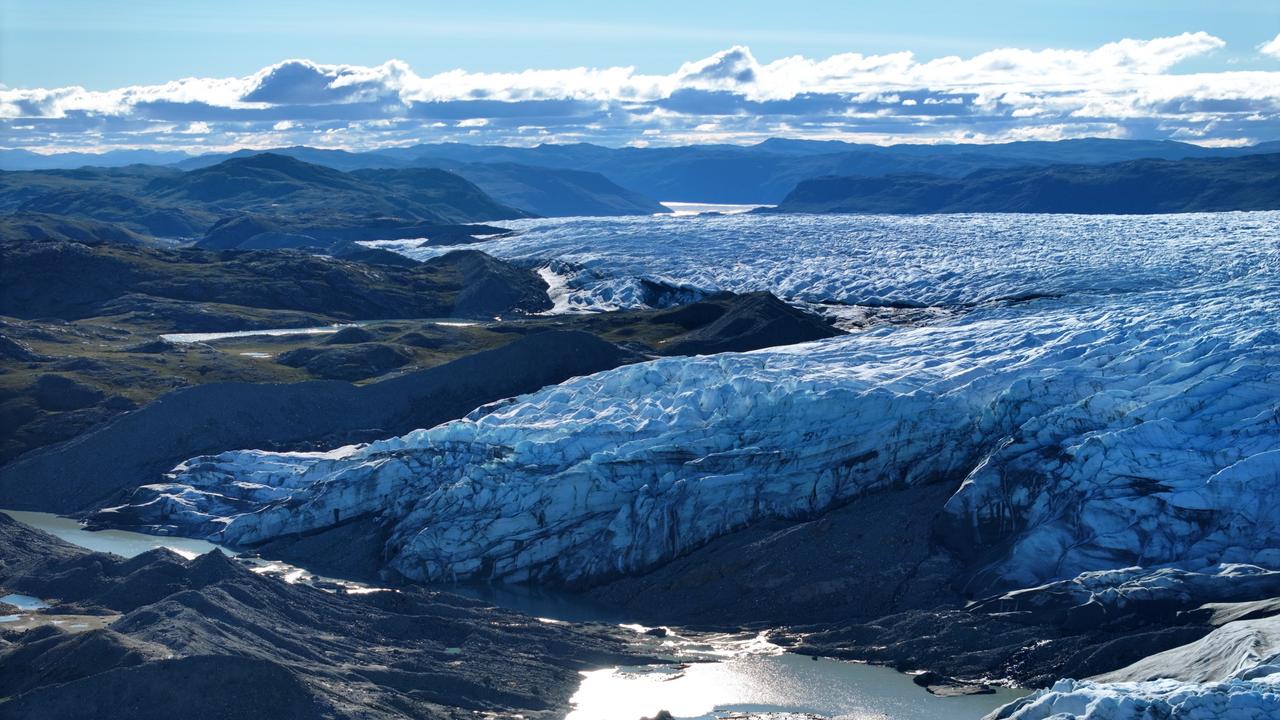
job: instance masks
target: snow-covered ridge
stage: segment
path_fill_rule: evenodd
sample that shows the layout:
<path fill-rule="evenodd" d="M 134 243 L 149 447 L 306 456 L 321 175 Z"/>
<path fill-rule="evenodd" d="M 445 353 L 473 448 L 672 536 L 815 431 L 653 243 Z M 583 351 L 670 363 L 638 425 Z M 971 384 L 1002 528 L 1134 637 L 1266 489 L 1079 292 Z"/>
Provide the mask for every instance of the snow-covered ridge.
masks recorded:
<path fill-rule="evenodd" d="M 355 514 L 380 510 L 392 519 L 391 565 L 409 577 L 587 580 L 645 567 L 759 517 L 807 515 L 878 486 L 967 478 L 948 506 L 955 543 L 1010 543 L 1011 553 L 991 571 L 993 587 L 1020 587 L 1107 568 L 1172 563 L 1195 569 L 1229 561 L 1279 568 L 1280 510 L 1269 500 L 1279 490 L 1280 292 L 1261 272 L 1242 272 L 1222 286 L 1056 299 L 981 308 L 943 324 L 885 328 L 814 344 L 736 355 L 664 359 L 572 380 L 446 425 L 326 455 L 238 452 L 189 461 L 174 476 L 175 485 L 145 489 L 133 501 L 141 519 L 241 544 L 324 526 Z"/>

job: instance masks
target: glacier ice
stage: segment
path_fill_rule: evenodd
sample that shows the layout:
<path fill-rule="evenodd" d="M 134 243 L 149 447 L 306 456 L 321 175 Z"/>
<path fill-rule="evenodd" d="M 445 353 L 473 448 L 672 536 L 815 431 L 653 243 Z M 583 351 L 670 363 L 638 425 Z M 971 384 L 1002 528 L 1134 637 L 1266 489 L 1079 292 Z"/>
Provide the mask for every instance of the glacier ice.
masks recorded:
<path fill-rule="evenodd" d="M 1199 641 L 1150 656 L 1128 667 L 1086 681 L 1060 680 L 1054 685 L 1008 705 L 987 717 L 992 720 L 1147 720 L 1157 718 L 1272 720 L 1280 716 L 1280 616 L 1256 620 L 1243 620 L 1224 624 Z"/>
<path fill-rule="evenodd" d="M 1206 683 L 1234 678 L 1248 680 L 1280 673 L 1280 617 L 1273 616 L 1259 619 L 1241 620 L 1224 624 L 1200 640 L 1147 657 L 1129 666 L 1094 678 L 1100 682 L 1146 682 L 1159 679 L 1170 679 L 1190 683 Z"/>
<path fill-rule="evenodd" d="M 558 278 L 560 311 L 636 308 L 655 300 L 652 285 L 684 290 L 671 298 L 686 298 L 695 293 L 769 291 L 789 301 L 848 305 L 957 307 L 1003 299 L 1080 294 L 1111 294 L 1226 282 L 1276 265 L 1277 213 L 1218 213 L 1150 216 L 952 215 L 941 216 L 775 215 L 545 219 L 505 222 L 520 233 L 486 242 L 485 252 L 509 261 L 550 268 Z M 448 252 L 448 247 L 415 247 L 420 241 L 378 241 L 369 243 L 422 259 Z"/>
<path fill-rule="evenodd" d="M 1132 683 L 1103 683 L 1092 681 L 1060 680 L 1047 690 L 1042 690 L 987 716 L 987 720 L 1152 720 L 1158 718 L 1185 720 L 1274 720 L 1280 716 L 1280 669 L 1274 674 L 1249 680 L 1233 679 L 1209 683 L 1186 683 L 1176 680 L 1161 680 Z"/>
<path fill-rule="evenodd" d="M 1253 564 L 1222 563 L 1213 566 L 1194 569 L 1175 567 L 1131 567 L 1083 572 L 1072 578 L 1006 592 L 972 602 L 968 606 L 971 611 L 998 614 L 1010 619 L 1017 618 L 1027 622 L 1092 627 L 1107 621 L 1122 621 L 1129 616 L 1139 616 L 1151 621 L 1158 621 L 1181 609 L 1196 608 L 1209 603 L 1235 603 L 1266 597 L 1280 597 L 1280 571 L 1266 569 Z M 1257 555 L 1270 558 L 1271 553 L 1264 549 Z"/>
<path fill-rule="evenodd" d="M 756 217 L 651 219 L 613 223 L 641 236 L 621 243 L 614 258 L 575 262 L 586 268 L 644 266 L 673 287 L 775 289 L 795 299 L 966 304 L 965 312 L 933 325 L 884 327 L 822 342 L 748 353 L 658 360 L 581 378 L 478 411 L 460 421 L 326 454 L 237 452 L 190 460 L 174 472 L 171 484 L 142 488 L 129 503 L 138 522 L 244 545 L 378 511 L 393 524 L 387 555 L 393 568 L 416 579 L 593 580 L 649 566 L 758 518 L 808 516 L 875 488 L 941 480 L 964 481 L 946 507 L 952 543 L 1009 548 L 989 573 L 991 588 L 1023 587 L 1131 565 L 1206 568 L 1233 563 L 1280 569 L 1280 510 L 1270 501 L 1280 487 L 1280 295 L 1275 282 L 1277 213 L 1145 218 L 818 218 Z M 579 220 L 496 241 L 511 249 L 564 254 L 611 223 Z M 703 247 L 699 270 L 686 273 L 700 235 L 713 231 L 738 233 L 745 248 Z M 609 275 L 616 300 L 630 271 Z M 828 245 L 841 243 L 852 257 L 838 264 Z M 721 262 L 717 254 L 731 251 L 753 261 Z M 772 236 L 779 246 L 776 260 L 760 242 Z"/>

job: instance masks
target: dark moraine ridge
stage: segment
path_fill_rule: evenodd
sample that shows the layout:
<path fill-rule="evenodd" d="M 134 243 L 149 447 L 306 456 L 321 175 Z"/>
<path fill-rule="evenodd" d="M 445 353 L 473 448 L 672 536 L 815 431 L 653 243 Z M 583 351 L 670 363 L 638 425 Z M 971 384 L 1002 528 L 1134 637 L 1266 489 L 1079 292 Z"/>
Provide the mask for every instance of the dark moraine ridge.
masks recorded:
<path fill-rule="evenodd" d="M 259 575 L 217 551 L 189 561 L 163 549 L 128 559 L 82 550 L 0 514 L 0 588 L 55 600 L 45 617 L 66 612 L 122 615 L 108 627 L 71 634 L 49 624 L 19 633 L 0 632 L 0 720 L 222 719 L 235 717 L 384 719 L 409 717 L 470 718 L 482 715 L 547 719 L 562 717 L 585 669 L 643 661 L 615 629 L 549 623 L 454 595 L 410 589 L 364 594 L 332 593 Z"/>
<path fill-rule="evenodd" d="M 214 383 L 177 390 L 76 439 L 38 451 L 0 468 L 0 507 L 68 513 L 99 507 L 136 486 L 159 480 L 162 474 L 189 457 L 249 447 L 269 449 L 317 449 L 393 436 L 460 417 L 480 405 L 637 360 L 637 356 L 589 334 L 571 331 L 551 331 L 523 337 L 510 344 L 385 381 L 359 387 L 340 381 L 312 381 L 286 384 Z"/>

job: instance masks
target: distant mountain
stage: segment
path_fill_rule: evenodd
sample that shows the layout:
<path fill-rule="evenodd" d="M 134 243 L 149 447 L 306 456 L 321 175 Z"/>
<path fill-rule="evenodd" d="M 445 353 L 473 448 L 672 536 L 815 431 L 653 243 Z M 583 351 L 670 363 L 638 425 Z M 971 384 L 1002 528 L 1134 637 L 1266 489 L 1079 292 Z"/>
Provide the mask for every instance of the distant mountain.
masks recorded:
<path fill-rule="evenodd" d="M 671 212 L 668 208 L 651 198 L 618 185 L 600 173 L 577 170 L 540 167 L 515 163 L 447 163 L 445 167 L 477 185 L 488 194 L 504 203 L 547 217 L 645 215 Z M 374 171 L 386 178 L 398 171 Z"/>
<path fill-rule="evenodd" d="M 1102 165 L 1061 165 L 999 170 L 982 170 L 959 179 L 930 175 L 899 175 L 875 178 L 861 177 L 823 177 L 802 182 L 772 212 L 833 213 L 927 213 L 994 212 L 1126 214 L 1280 209 L 1280 153 L 1226 158 L 1170 160 L 1140 160 Z"/>
<path fill-rule="evenodd" d="M 506 162 L 460 162 L 446 158 L 421 161 L 414 152 L 397 149 L 365 153 L 297 147 L 289 147 L 269 151 L 310 163 L 359 174 L 364 178 L 390 182 L 400 191 L 407 187 L 402 180 L 412 179 L 414 169 L 440 168 L 456 174 L 471 182 L 502 204 L 541 216 L 604 216 L 650 214 L 669 211 L 654 199 L 619 185 L 599 173 L 579 170 Z M 244 158 L 259 154 L 251 151 L 239 151 L 229 154 L 211 154 L 188 159 L 175 166 L 190 170 L 209 167 L 229 159 Z M 500 155 L 507 148 L 491 148 Z"/>
<path fill-rule="evenodd" d="M 504 174 L 500 182 L 495 171 L 464 171 L 464 165 L 509 165 L 597 173 L 622 189 L 646 199 L 697 202 L 766 204 L 780 202 L 799 182 L 820 176 L 879 176 L 920 173 L 960 178 L 979 170 L 1066 164 L 1103 164 L 1142 159 L 1220 158 L 1280 152 L 1280 141 L 1241 148 L 1208 148 L 1181 142 L 1092 138 L 1058 141 L 1034 141 L 997 144 L 903 145 L 881 146 L 843 142 L 773 138 L 749 147 L 719 144 L 649 148 L 609 148 L 591 144 L 546 144 L 533 147 L 480 146 L 452 143 L 419 145 L 366 152 L 321 149 L 298 146 L 275 149 L 269 152 L 343 171 L 419 167 L 438 167 L 455 170 L 490 193 L 499 202 L 542 215 L 600 214 L 611 209 L 625 210 L 631 202 L 589 189 L 595 182 L 570 181 L 564 176 L 535 177 L 530 170 Z M 82 154 L 39 156 L 23 151 L 0 151 L 0 167 L 39 161 L 41 167 L 74 167 L 87 163 L 101 165 L 151 161 L 130 150 L 93 156 Z M 193 170 L 262 153 L 244 150 L 233 153 L 177 157 L 175 168 Z M 546 191 L 578 198 L 585 206 L 556 206 L 548 204 Z"/>
<path fill-rule="evenodd" d="M 260 153 L 231 158 L 212 165 L 185 172 L 169 167 L 137 166 L 0 173 L 0 212 L 42 213 L 118 224 L 134 233 L 161 238 L 199 238 L 222 220 L 248 214 L 259 216 L 277 233 L 298 234 L 300 229 L 323 228 L 329 243 L 347 231 L 365 240 L 383 237 L 422 237 L 430 227 L 525 217 L 529 214 L 498 202 L 468 180 L 444 170 L 420 168 L 392 172 L 385 183 L 378 175 L 355 175 L 281 155 Z"/>
<path fill-rule="evenodd" d="M 262 153 L 229 159 L 214 165 L 155 180 L 143 188 L 142 193 L 153 199 L 174 204 L 199 203 L 229 210 L 279 212 L 281 207 L 287 207 L 290 213 L 328 213 L 337 210 L 348 210 L 363 214 L 409 214 L 435 220 L 457 219 L 436 216 L 436 210 L 427 210 L 407 198 L 387 194 L 383 188 L 371 185 L 343 172 L 327 167 L 304 162 L 284 155 Z M 473 187 L 452 175 L 449 183 L 463 186 L 469 196 Z"/>
<path fill-rule="evenodd" d="M 513 163 L 598 172 L 623 186 L 657 199 L 717 203 L 777 203 L 801 181 L 825 175 L 874 177 L 918 172 L 959 178 L 981 169 L 1058 164 L 1099 164 L 1144 158 L 1177 159 L 1192 157 L 1225 157 L 1280 151 L 1280 142 L 1244 148 L 1207 148 L 1179 142 L 1087 139 L 1052 142 L 1022 142 L 992 145 L 912 145 L 878 146 L 829 141 L 771 139 L 754 146 L 713 145 L 657 148 L 608 148 L 587 144 L 548 145 L 520 148 L 452 144 L 426 145 L 383 151 L 388 155 L 419 164 L 472 163 Z"/>
<path fill-rule="evenodd" d="M 343 150 L 310 148 L 305 146 L 291 146 L 267 150 L 239 150 L 232 153 L 212 153 L 187 158 L 175 163 L 174 166 L 184 170 L 193 170 L 212 166 L 229 159 L 246 157 L 266 153 L 286 156 L 309 163 L 346 171 L 372 168 L 401 167 L 405 162 L 390 155 L 379 152 L 352 152 Z"/>
<path fill-rule="evenodd" d="M 66 153 L 42 154 L 19 149 L 0 150 L 0 170 L 18 171 L 22 170 L 72 169 L 86 166 L 107 167 L 117 167 L 135 164 L 145 164 L 162 165 L 178 162 L 191 157 L 189 153 L 181 151 L 131 150 L 112 150 L 101 153 Z"/>
<path fill-rule="evenodd" d="M 351 175 L 360 180 L 386 189 L 444 217 L 449 215 L 449 207 L 467 207 L 467 218 L 454 218 L 458 222 L 480 220 L 500 220 L 531 216 L 527 209 L 513 204 L 507 197 L 500 198 L 489 192 L 464 175 L 436 168 L 408 168 L 404 169 L 373 169 L 354 171 Z"/>

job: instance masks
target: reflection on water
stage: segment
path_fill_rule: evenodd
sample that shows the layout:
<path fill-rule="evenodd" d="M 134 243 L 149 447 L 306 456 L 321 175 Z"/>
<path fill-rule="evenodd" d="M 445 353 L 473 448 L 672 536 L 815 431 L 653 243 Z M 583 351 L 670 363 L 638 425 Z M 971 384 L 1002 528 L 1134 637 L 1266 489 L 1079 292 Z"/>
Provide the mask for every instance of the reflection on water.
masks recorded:
<path fill-rule="evenodd" d="M 231 553 L 210 542 L 186 538 L 148 535 L 126 531 L 112 530 L 88 531 L 76 520 L 46 513 L 6 510 L 0 511 L 14 519 L 51 534 L 67 542 L 98 552 L 112 553 L 124 557 L 132 557 L 157 548 L 167 548 L 189 559 L 216 549 Z"/>
<path fill-rule="evenodd" d="M 975 720 L 1026 693 L 1002 688 L 993 695 L 936 698 L 913 684 L 910 677 L 887 668 L 788 654 L 748 654 L 717 662 L 688 664 L 657 669 L 646 667 L 623 667 L 583 673 L 585 679 L 572 700 L 574 709 L 565 720 L 635 720 L 667 709 L 675 718 L 711 719 L 730 712 L 796 712 L 853 720 Z"/>

